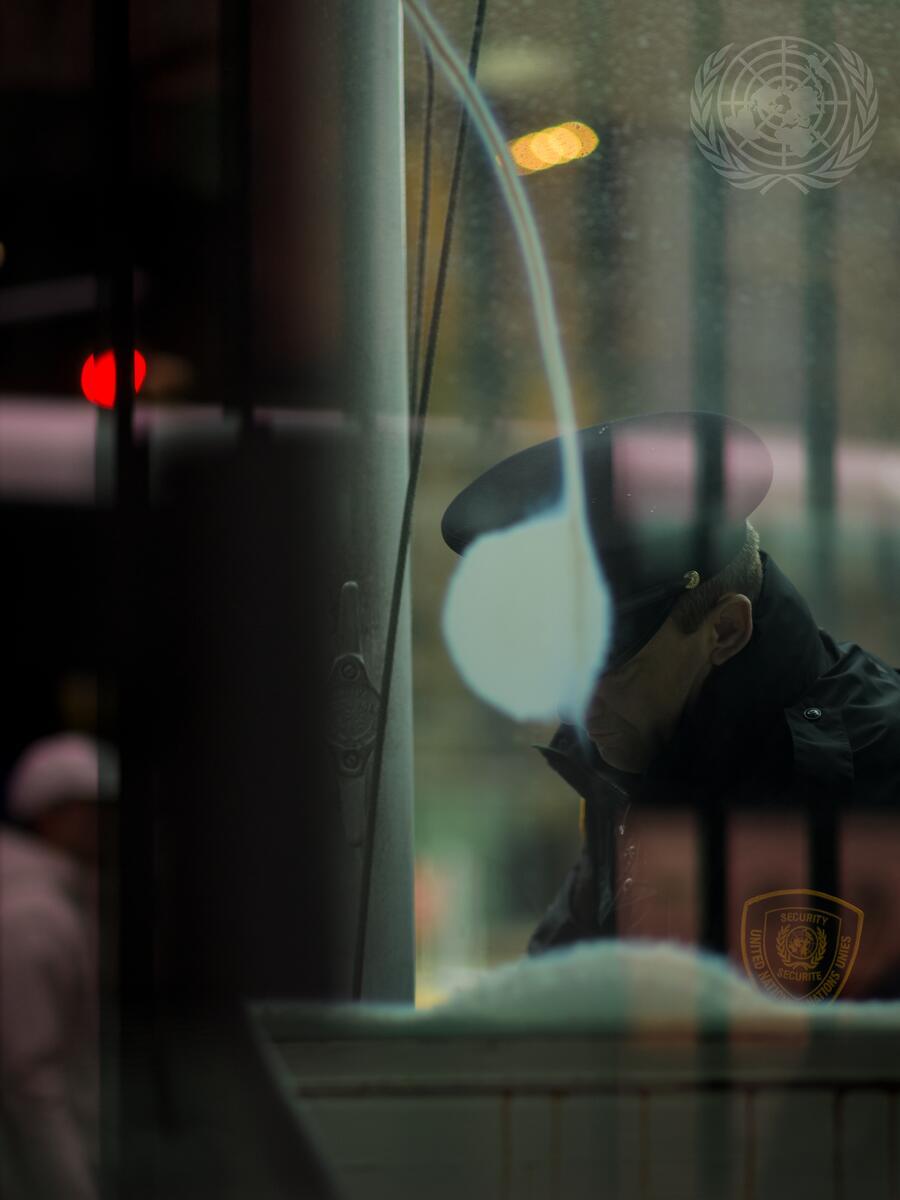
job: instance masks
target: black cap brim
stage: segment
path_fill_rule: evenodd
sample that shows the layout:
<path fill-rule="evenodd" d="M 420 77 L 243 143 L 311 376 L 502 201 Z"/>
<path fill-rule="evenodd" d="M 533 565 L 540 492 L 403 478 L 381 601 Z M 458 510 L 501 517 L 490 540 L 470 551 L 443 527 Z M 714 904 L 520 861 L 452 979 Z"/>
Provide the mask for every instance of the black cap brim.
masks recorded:
<path fill-rule="evenodd" d="M 613 597 L 615 618 L 608 669 L 628 660 L 655 635 L 686 588 L 719 573 L 740 551 L 746 539 L 746 520 L 763 500 L 771 485 L 773 470 L 770 454 L 761 439 L 743 423 L 715 412 L 663 412 L 611 421 L 577 431 L 576 440 L 583 471 L 586 512 L 590 536 Z M 555 507 L 562 499 L 561 441 L 557 437 L 519 452 L 495 465 L 466 487 L 447 508 L 440 526 L 446 543 L 460 555 L 481 534 L 502 530 Z"/>

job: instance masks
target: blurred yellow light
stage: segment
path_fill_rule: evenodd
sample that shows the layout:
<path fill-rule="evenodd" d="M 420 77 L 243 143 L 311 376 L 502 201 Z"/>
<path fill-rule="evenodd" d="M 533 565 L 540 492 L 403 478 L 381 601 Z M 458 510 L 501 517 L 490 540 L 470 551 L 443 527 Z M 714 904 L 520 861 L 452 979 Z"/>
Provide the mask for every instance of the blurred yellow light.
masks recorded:
<path fill-rule="evenodd" d="M 580 138 L 572 131 L 563 125 L 536 133 L 531 142 L 532 152 L 543 162 L 549 166 L 558 164 L 581 156 L 582 148 Z"/>
<path fill-rule="evenodd" d="M 528 174 L 586 157 L 595 150 L 599 143 L 599 138 L 591 128 L 581 122 L 572 121 L 527 134 L 508 143 L 511 154 L 520 174 Z"/>

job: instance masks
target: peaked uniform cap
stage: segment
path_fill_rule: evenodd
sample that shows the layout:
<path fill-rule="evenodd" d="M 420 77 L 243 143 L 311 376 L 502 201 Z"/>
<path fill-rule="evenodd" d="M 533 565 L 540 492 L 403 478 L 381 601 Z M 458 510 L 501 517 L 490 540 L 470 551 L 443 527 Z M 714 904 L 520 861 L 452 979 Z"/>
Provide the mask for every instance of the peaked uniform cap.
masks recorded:
<path fill-rule="evenodd" d="M 746 520 L 767 495 L 773 476 L 772 459 L 762 439 L 738 420 L 710 411 L 673 411 L 631 417 L 583 428 L 575 433 L 584 480 L 586 511 L 590 537 L 611 592 L 615 611 L 612 646 L 606 669 L 620 665 L 639 651 L 661 627 L 681 595 L 721 571 L 741 551 L 746 539 Z M 442 534 L 449 547 L 461 555 L 480 535 L 504 529 L 536 516 L 559 503 L 563 495 L 561 441 L 557 437 L 526 449 L 494 465 L 465 488 L 448 507 L 442 519 Z"/>

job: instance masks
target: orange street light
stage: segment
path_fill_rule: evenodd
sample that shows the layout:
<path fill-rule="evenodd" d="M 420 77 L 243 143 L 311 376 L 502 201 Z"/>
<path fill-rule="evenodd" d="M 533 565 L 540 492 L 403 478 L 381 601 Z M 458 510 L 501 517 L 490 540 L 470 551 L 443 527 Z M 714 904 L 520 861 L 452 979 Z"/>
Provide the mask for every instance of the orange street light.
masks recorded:
<path fill-rule="evenodd" d="M 592 153 L 599 144 L 599 137 L 590 127 L 581 122 L 567 122 L 524 135 L 508 143 L 510 153 L 521 175 L 529 174 L 583 158 Z"/>

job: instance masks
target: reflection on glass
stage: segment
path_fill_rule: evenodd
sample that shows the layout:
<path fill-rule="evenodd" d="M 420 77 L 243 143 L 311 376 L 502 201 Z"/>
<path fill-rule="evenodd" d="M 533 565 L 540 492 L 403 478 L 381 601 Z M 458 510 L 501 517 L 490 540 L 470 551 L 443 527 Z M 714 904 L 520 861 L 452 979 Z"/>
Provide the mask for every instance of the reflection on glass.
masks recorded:
<path fill-rule="evenodd" d="M 586 157 L 598 147 L 599 140 L 595 132 L 582 122 L 572 121 L 524 135 L 509 143 L 510 152 L 521 174 L 529 174 Z"/>
<path fill-rule="evenodd" d="M 657 4 L 573 3 L 558 11 L 498 4 L 488 11 L 479 75 L 527 189 L 549 263 L 579 426 L 681 407 L 722 411 L 746 423 L 765 441 L 774 462 L 774 484 L 753 519 L 764 548 L 809 605 L 813 621 L 840 642 L 858 642 L 891 670 L 899 662 L 900 410 L 892 399 L 900 352 L 893 328 L 898 300 L 895 152 L 879 126 L 852 172 L 831 189 L 738 189 L 714 171 L 692 133 L 690 100 L 697 73 L 726 43 L 732 46 L 723 63 L 761 38 L 807 40 L 838 56 L 837 43 L 859 56 L 877 86 L 882 117 L 893 103 L 894 26 L 864 7 L 840 15 L 808 8 L 803 28 L 785 29 L 778 9 L 752 12 L 737 4 L 664 9 Z M 580 848 L 576 796 L 529 748 L 552 739 L 556 722 L 519 726 L 470 696 L 440 643 L 441 605 L 455 561 L 440 539 L 439 516 L 454 495 L 493 463 L 557 433 L 532 327 L 521 259 L 488 161 L 477 143 L 469 145 L 426 442 L 414 545 L 417 849 L 424 861 L 441 864 L 443 893 L 469 897 L 476 880 L 479 904 L 458 901 L 479 933 L 461 940 L 439 934 L 440 923 L 453 924 L 453 903 L 420 932 L 420 985 L 440 992 L 462 973 L 516 958 Z M 695 814 L 672 810 L 630 814 L 642 838 L 622 838 L 622 855 L 634 843 L 633 899 L 627 904 L 628 927 L 691 942 L 698 938 L 701 858 Z M 727 926 L 731 960 L 739 962 L 740 905 L 793 875 L 806 884 L 814 860 L 804 818 L 749 808 L 736 813 L 728 835 Z M 890 974 L 888 862 L 900 836 L 886 813 L 882 835 L 871 844 L 872 880 L 862 877 L 862 834 L 846 820 L 838 835 L 843 897 L 865 909 L 871 962 L 861 953 L 845 996 L 863 995 Z M 439 83 L 431 159 L 434 214 L 441 214 L 458 108 Z M 407 45 L 408 186 L 417 195 L 422 166 L 419 117 L 425 73 L 418 44 Z M 563 112 L 600 136 L 593 153 L 567 160 L 574 143 L 551 122 Z M 470 39 L 470 9 L 434 0 L 434 13 L 462 49 Z"/>

